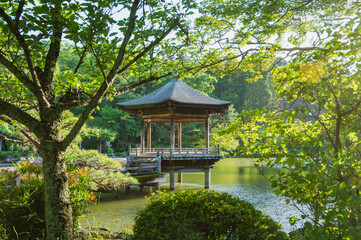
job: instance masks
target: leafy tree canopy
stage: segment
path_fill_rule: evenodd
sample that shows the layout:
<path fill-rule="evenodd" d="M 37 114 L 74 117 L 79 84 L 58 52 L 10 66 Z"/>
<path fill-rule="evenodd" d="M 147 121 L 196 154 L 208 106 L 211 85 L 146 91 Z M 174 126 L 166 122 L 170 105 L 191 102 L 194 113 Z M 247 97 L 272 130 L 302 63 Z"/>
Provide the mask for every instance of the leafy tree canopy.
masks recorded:
<path fill-rule="evenodd" d="M 267 68 L 272 72 L 275 92 L 280 99 L 280 107 L 270 112 L 260 111 L 242 112 L 238 119 L 230 124 L 223 133 L 224 137 L 234 137 L 242 140 L 239 150 L 245 154 L 259 158 L 259 165 L 265 164 L 278 170 L 278 175 L 271 179 L 277 193 L 287 196 L 290 203 L 295 205 L 302 204 L 309 209 L 302 214 L 307 230 L 313 238 L 338 239 L 357 239 L 360 234 L 360 203 L 359 182 L 361 168 L 359 160 L 360 134 L 359 121 L 361 108 L 359 67 L 360 63 L 360 3 L 349 1 L 277 1 L 273 6 L 264 1 L 257 1 L 245 5 L 255 25 L 247 25 L 250 33 L 255 35 L 258 29 L 270 34 L 269 29 L 282 29 L 272 43 L 267 43 L 265 38 L 255 39 L 270 52 L 283 51 L 288 58 L 288 64 L 275 69 L 271 65 Z M 241 10 L 233 9 L 238 15 Z M 300 220 L 293 218 L 291 223 Z M 215 8 L 215 14 L 221 14 Z"/>

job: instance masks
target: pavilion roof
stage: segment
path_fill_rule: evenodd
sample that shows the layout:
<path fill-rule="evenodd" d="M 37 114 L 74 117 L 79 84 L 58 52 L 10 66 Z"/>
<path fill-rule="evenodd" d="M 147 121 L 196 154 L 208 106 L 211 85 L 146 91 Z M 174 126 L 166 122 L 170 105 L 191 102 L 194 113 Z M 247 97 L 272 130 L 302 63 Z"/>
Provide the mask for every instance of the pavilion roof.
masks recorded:
<path fill-rule="evenodd" d="M 120 103 L 116 103 L 120 106 L 124 108 L 138 108 L 156 105 L 167 102 L 172 102 L 182 104 L 193 105 L 216 106 L 228 106 L 232 102 L 219 100 L 208 96 L 201 93 L 195 90 L 180 80 L 173 79 L 169 82 L 163 86 L 156 90 L 144 96 L 134 100 Z"/>

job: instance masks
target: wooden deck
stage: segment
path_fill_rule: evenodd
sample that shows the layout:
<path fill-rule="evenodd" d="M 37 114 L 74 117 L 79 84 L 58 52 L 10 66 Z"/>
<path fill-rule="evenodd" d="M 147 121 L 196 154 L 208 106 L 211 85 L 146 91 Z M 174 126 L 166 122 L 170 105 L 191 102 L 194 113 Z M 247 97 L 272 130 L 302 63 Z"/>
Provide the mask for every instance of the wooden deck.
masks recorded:
<path fill-rule="evenodd" d="M 174 189 L 174 174 L 178 172 L 178 181 L 181 181 L 182 177 L 181 174 L 185 172 L 205 172 L 205 187 L 210 188 L 210 170 L 216 162 L 222 159 L 219 148 L 153 148 L 147 149 L 148 151 L 142 153 L 141 148 L 135 147 L 137 148 L 130 148 L 125 171 L 131 173 L 132 176 L 139 176 L 153 174 L 170 173 L 170 189 Z"/>

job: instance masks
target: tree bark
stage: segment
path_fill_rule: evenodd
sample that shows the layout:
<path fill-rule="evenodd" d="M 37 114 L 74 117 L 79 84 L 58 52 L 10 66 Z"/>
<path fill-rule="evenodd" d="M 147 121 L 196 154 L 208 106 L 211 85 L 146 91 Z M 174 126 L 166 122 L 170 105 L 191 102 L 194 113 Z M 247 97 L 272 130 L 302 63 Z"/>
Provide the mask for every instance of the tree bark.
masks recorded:
<path fill-rule="evenodd" d="M 49 140 L 45 140 L 41 142 L 40 151 L 43 157 L 44 175 L 44 193 L 47 239 L 73 239 L 73 235 L 72 230 L 73 226 L 72 211 L 70 200 L 70 194 L 68 186 L 68 180 L 64 156 L 64 152 L 60 150 L 60 146 L 57 141 Z"/>

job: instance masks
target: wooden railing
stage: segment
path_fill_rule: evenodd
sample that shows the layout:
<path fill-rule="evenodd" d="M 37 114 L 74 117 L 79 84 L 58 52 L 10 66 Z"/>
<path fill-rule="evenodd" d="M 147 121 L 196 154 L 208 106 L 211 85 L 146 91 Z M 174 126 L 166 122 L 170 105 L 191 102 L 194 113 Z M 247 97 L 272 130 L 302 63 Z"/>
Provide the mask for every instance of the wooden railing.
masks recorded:
<path fill-rule="evenodd" d="M 161 173 L 161 157 L 159 156 L 155 157 L 157 158 L 146 159 L 148 158 L 140 159 L 132 158 L 128 155 L 127 160 L 125 172 L 129 172 L 133 175 L 141 175 L 148 174 Z"/>
<path fill-rule="evenodd" d="M 165 156 L 187 155 L 220 155 L 220 147 L 219 144 L 217 148 L 157 148 L 145 149 L 144 153 L 142 154 L 153 153 L 157 153 L 158 155 Z M 141 154 L 141 148 L 137 147 L 133 148 L 129 147 L 129 154 L 137 156 Z"/>

